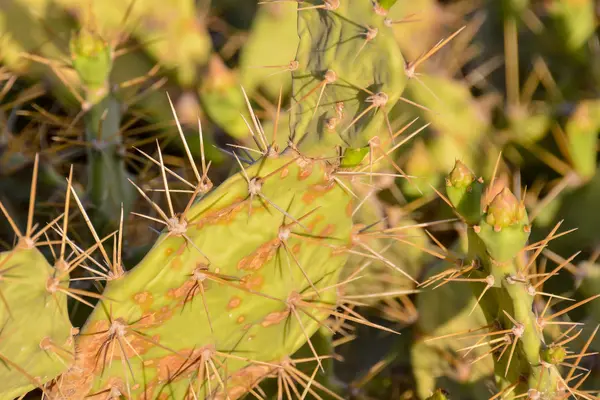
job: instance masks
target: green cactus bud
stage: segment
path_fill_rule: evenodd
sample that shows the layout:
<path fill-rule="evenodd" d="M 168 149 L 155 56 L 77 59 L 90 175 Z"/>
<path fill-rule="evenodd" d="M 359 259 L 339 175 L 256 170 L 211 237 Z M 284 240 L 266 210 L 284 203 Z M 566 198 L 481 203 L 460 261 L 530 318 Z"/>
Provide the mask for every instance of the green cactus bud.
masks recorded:
<path fill-rule="evenodd" d="M 549 363 L 553 365 L 557 365 L 563 362 L 567 355 L 567 351 L 564 347 L 560 346 L 551 346 L 546 348 L 541 351 L 541 358 L 544 362 Z"/>
<path fill-rule="evenodd" d="M 491 225 L 497 230 L 519 223 L 526 215 L 525 208 L 508 188 L 504 188 L 492 201 L 488 208 L 486 215 L 486 222 Z"/>
<path fill-rule="evenodd" d="M 453 169 L 450 173 L 447 179 L 447 185 L 452 187 L 459 188 L 466 188 L 472 184 L 476 179 L 475 175 L 471 171 L 466 165 L 459 160 L 456 160 L 455 165 Z"/>
<path fill-rule="evenodd" d="M 457 159 L 454 167 L 446 179 L 446 191 L 450 201 L 457 211 L 465 220 L 468 224 L 474 224 L 478 222 L 481 217 L 481 201 L 483 194 L 483 180 L 476 177 L 466 165 Z"/>
<path fill-rule="evenodd" d="M 579 103 L 575 111 L 567 123 L 565 130 L 568 142 L 569 155 L 575 171 L 584 179 L 588 180 L 595 176 L 597 160 L 597 145 L 598 133 L 600 130 L 600 101 L 596 100 L 590 100 Z"/>
<path fill-rule="evenodd" d="M 104 87 L 108 81 L 112 68 L 112 49 L 108 43 L 99 36 L 96 32 L 83 28 L 78 34 L 73 35 L 69 43 L 73 67 L 74 67 L 84 85 L 90 88 L 97 89 Z"/>
<path fill-rule="evenodd" d="M 502 262 L 507 262 L 514 258 L 518 252 L 522 250 L 529 237 L 530 231 L 530 226 L 524 204 L 517 199 L 508 188 L 504 188 L 491 202 L 486 213 L 481 219 L 479 225 L 473 227 L 476 234 L 484 243 L 489 254 L 495 261 Z"/>

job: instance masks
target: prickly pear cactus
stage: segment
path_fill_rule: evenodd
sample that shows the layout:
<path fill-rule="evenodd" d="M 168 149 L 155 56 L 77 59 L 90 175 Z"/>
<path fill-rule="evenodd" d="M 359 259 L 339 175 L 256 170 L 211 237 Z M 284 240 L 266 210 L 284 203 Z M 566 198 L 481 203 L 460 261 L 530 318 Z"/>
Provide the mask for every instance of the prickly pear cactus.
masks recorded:
<path fill-rule="evenodd" d="M 193 392 L 199 399 L 221 393 L 234 399 L 247 392 L 274 365 L 285 360 L 306 342 L 329 314 L 329 304 L 335 303 L 336 291 L 330 288 L 335 285 L 346 258 L 345 247 L 349 245 L 352 223 L 349 211 L 351 197 L 331 178 L 335 167 L 323 161 L 310 160 L 290 151 L 280 155 L 263 158 L 229 179 L 181 215 L 165 214 L 165 230 L 145 259 L 130 272 L 116 275 L 109 281 L 102 295 L 106 298 L 93 313 L 77 338 L 77 358 L 73 367 L 57 383 L 57 389 L 74 399 L 100 392 L 118 392 L 130 397 L 148 396 L 155 398 L 164 393 L 171 398 L 182 398 Z"/>
<path fill-rule="evenodd" d="M 533 303 L 536 296 L 555 297 L 557 296 L 543 292 L 543 283 L 571 261 L 574 256 L 557 266 L 551 273 L 538 276 L 532 266 L 537 256 L 548 242 L 548 238 L 535 246 L 526 246 L 530 233 L 530 224 L 524 204 L 506 187 L 499 191 L 489 203 L 482 201 L 483 181 L 478 179 L 462 162 L 458 161 L 446 181 L 448 200 L 467 225 L 469 252 L 461 267 L 446 275 L 446 279 L 470 282 L 487 320 L 487 325 L 477 329 L 445 336 L 479 339 L 476 345 L 492 345 L 489 355 L 500 350 L 499 356 L 494 357 L 496 382 L 500 391 L 496 397 L 511 398 L 524 397 L 550 399 L 564 398 L 578 391 L 570 387 L 565 381 L 573 376 L 573 368 L 566 378 L 562 378 L 560 366 L 565 362 L 567 340 L 546 341 L 545 337 L 555 324 L 561 324 L 559 317 L 573 309 L 597 299 L 600 295 L 595 295 L 558 311 L 549 311 L 549 301 L 541 313 L 534 313 Z M 534 251 L 532 260 L 524 256 L 529 249 Z"/>
<path fill-rule="evenodd" d="M 35 248 L 18 247 L 12 251 L 0 254 L 0 289 L 3 304 L 0 313 L 2 328 L 0 339 L 0 377 L 3 383 L 0 398 L 12 399 L 46 383 L 64 371 L 73 358 L 73 341 L 66 300 L 67 296 L 59 291 L 52 292 L 52 285 L 59 286 L 68 282 L 68 276 L 62 276 L 59 281 L 55 281 L 56 271 L 47 262 L 43 255 Z"/>
<path fill-rule="evenodd" d="M 36 231 L 33 221 L 39 160 L 36 156 L 26 231 L 22 232 L 8 213 L 4 205 L 0 201 L 0 211 L 6 216 L 18 239 L 16 247 L 10 251 L 0 253 L 0 378 L 3 383 L 0 392 L 0 399 L 12 399 L 25 394 L 38 386 L 47 394 L 44 388 L 47 383 L 66 370 L 74 358 L 73 328 L 70 321 L 67 306 L 67 295 L 74 295 L 68 290 L 70 266 L 64 259 L 64 243 L 60 252 L 60 256 L 54 266 L 50 265 L 38 248 L 39 242 L 50 226 Z"/>
<path fill-rule="evenodd" d="M 327 0 L 323 2 L 307 2 L 305 6 L 300 6 L 298 14 L 298 31 L 300 39 L 297 55 L 298 68 L 293 71 L 293 100 L 291 122 L 292 138 L 296 141 L 303 141 L 306 146 L 318 140 L 325 148 L 337 145 L 354 148 L 367 146 L 369 140 L 378 135 L 384 140 L 392 134 L 387 114 L 400 97 L 408 79 L 405 70 L 406 63 L 394 38 L 393 28 L 385 17 L 386 11 L 382 6 L 363 0 L 342 1 L 338 0 Z"/>

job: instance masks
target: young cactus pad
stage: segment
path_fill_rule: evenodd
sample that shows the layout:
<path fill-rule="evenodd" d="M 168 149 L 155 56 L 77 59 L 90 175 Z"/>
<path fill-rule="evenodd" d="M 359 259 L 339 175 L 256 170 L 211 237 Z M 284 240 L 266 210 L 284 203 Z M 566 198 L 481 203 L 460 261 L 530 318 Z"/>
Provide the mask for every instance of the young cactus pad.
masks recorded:
<path fill-rule="evenodd" d="M 94 311 L 76 339 L 77 353 L 75 365 L 57 381 L 56 388 L 72 399 L 80 399 L 95 393 L 120 393 L 130 398 L 238 398 L 301 347 L 329 315 L 330 305 L 336 302 L 336 283 L 347 256 L 345 250 L 351 243 L 351 196 L 332 179 L 333 166 L 324 161 L 307 159 L 290 150 L 284 153 L 264 157 L 230 178 L 181 215 L 164 215 L 167 227 L 145 258 L 132 270 L 109 281 L 103 293 L 105 299 Z"/>

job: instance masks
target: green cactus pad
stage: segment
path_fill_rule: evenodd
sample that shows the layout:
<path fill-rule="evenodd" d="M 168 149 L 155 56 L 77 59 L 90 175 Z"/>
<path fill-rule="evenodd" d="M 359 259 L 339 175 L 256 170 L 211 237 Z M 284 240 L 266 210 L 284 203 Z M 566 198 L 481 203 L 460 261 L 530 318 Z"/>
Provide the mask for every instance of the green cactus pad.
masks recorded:
<path fill-rule="evenodd" d="M 199 89 L 200 100 L 204 110 L 210 118 L 213 121 L 233 137 L 238 138 L 244 138 L 250 136 L 250 131 L 242 118 L 239 117 L 242 113 L 248 122 L 252 120 L 248 115 L 244 96 L 239 87 L 239 78 L 236 72 L 229 69 L 217 54 L 210 59 L 207 74 Z"/>
<path fill-rule="evenodd" d="M 386 126 L 386 115 L 399 98 L 406 84 L 405 61 L 395 40 L 392 28 L 385 24 L 385 16 L 378 14 L 371 1 L 357 0 L 339 2 L 331 0 L 324 3 L 306 3 L 326 8 L 298 10 L 298 32 L 300 39 L 296 60 L 300 67 L 293 72 L 293 96 L 291 122 L 292 137 L 296 141 L 311 145 L 318 141 L 322 145 L 318 154 L 322 154 L 322 148 L 331 149 L 333 145 L 342 145 L 350 147 L 365 147 L 374 136 L 388 137 L 390 128 Z"/>
<path fill-rule="evenodd" d="M 0 293 L 2 300 L 0 307 L 0 380 L 1 384 L 0 399 L 12 399 L 24 394 L 36 387 L 40 387 L 62 373 L 72 361 L 74 353 L 72 331 L 67 308 L 66 294 L 53 290 L 57 285 L 64 286 L 65 284 L 54 280 L 57 271 L 49 265 L 43 255 L 36 249 L 24 249 L 18 247 L 10 252 L 0 253 Z"/>
<path fill-rule="evenodd" d="M 240 82 L 248 93 L 252 93 L 260 87 L 270 98 L 277 99 L 280 89 L 287 94 L 291 88 L 291 76 L 288 69 L 289 63 L 294 59 L 299 39 L 296 30 L 296 24 L 297 16 L 295 10 L 297 6 L 292 3 L 278 3 L 265 5 L 258 9 L 249 37 L 242 50 L 240 57 Z"/>
<path fill-rule="evenodd" d="M 90 393 L 112 390 L 138 397 L 145 391 L 152 399 L 165 392 L 171 398 L 182 398 L 191 387 L 199 397 L 220 391 L 219 380 L 227 381 L 227 394 L 233 399 L 244 393 L 267 367 L 259 362 L 279 362 L 300 348 L 319 327 L 319 321 L 328 316 L 327 304 L 335 304 L 335 290 L 323 290 L 319 296 L 310 294 L 314 287 L 323 289 L 335 284 L 347 257 L 344 248 L 349 245 L 352 224 L 350 196 L 330 178 L 331 167 L 323 161 L 313 161 L 294 155 L 282 155 L 276 158 L 264 158 L 246 169 L 250 185 L 240 172 L 192 207 L 187 219 L 186 238 L 165 232 L 139 265 L 124 276 L 108 283 L 104 296 L 113 300 L 104 302 L 93 313 L 77 339 L 79 352 L 76 365 L 66 375 L 61 390 L 78 399 Z M 195 382 L 203 353 L 210 356 L 221 376 L 217 379 L 211 370 L 206 382 Z M 289 308 L 300 299 L 321 304 L 321 308 Z M 248 198 L 249 190 L 260 191 L 262 197 Z M 287 218 L 277 208 L 298 220 Z"/>

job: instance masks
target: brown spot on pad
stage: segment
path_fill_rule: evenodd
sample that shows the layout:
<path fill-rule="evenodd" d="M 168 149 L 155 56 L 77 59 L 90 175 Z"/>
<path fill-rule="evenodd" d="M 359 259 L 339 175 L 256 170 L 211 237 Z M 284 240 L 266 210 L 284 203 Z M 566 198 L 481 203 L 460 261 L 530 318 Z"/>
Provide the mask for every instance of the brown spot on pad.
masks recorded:
<path fill-rule="evenodd" d="M 238 264 L 237 268 L 240 270 L 245 270 L 254 271 L 258 270 L 274 257 L 275 254 L 280 245 L 280 240 L 276 238 L 262 245 L 249 255 L 241 259 Z"/>

